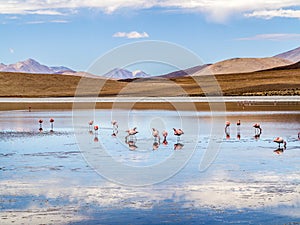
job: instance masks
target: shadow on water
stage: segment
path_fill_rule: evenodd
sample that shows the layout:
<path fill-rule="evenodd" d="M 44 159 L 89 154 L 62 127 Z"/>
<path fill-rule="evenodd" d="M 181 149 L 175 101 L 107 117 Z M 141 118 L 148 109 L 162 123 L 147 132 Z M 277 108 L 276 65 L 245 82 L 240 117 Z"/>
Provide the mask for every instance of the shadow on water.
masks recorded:
<path fill-rule="evenodd" d="M 88 225 L 105 224 L 147 224 L 214 224 L 263 224 L 267 225 L 280 224 L 299 224 L 299 221 L 295 218 L 288 216 L 284 216 L 276 213 L 246 209 L 230 210 L 202 208 L 204 209 L 193 209 L 179 206 L 177 203 L 170 199 L 170 202 L 161 203 L 161 205 L 148 209 L 141 210 L 135 209 L 125 209 L 121 212 L 118 210 L 104 209 L 87 214 L 85 215 L 91 219 L 68 223 L 70 225 L 80 225 L 84 224 Z"/>

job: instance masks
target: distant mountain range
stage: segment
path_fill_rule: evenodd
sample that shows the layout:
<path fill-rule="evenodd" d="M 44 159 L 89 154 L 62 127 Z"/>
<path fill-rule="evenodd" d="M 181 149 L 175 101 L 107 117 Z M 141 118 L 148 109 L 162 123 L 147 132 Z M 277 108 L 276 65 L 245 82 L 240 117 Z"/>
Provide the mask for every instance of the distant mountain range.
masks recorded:
<path fill-rule="evenodd" d="M 100 77 L 98 76 L 84 72 L 78 72 L 66 67 L 62 66 L 55 66 L 49 67 L 45 65 L 40 64 L 40 63 L 33 59 L 26 59 L 28 60 L 18 62 L 14 64 L 6 65 L 2 63 L 0 63 L 0 71 L 5 72 L 20 72 L 25 73 L 48 74 L 59 74 L 70 75 L 90 77 Z M 109 72 L 101 76 L 101 77 L 105 77 L 111 79 L 126 79 L 143 78 L 150 77 L 150 75 L 140 70 L 137 70 L 132 72 L 128 70 L 124 69 L 116 68 Z"/>
<path fill-rule="evenodd" d="M 101 76 L 112 79 L 128 79 L 141 78 L 145 78 L 150 77 L 150 75 L 140 70 L 137 70 L 132 72 L 128 70 L 119 68 L 116 68 Z"/>
<path fill-rule="evenodd" d="M 175 71 L 170 73 L 158 76 L 162 78 L 174 78 L 186 76 L 196 76 L 212 74 L 222 74 L 255 72 L 256 71 L 285 68 L 286 69 L 299 68 L 299 63 L 294 65 L 293 64 L 300 61 L 300 47 L 271 57 L 261 58 L 235 58 L 229 59 L 212 64 L 205 64 L 182 70 Z M 21 72 L 26 73 L 49 74 L 59 74 L 81 76 L 99 78 L 103 77 L 116 80 L 128 80 L 138 78 L 145 78 L 152 76 L 140 70 L 137 70 L 132 72 L 128 70 L 120 68 L 116 68 L 105 74 L 99 74 L 95 75 L 84 72 L 78 72 L 63 66 L 55 66 L 49 67 L 38 62 L 32 59 L 27 59 L 27 60 L 8 65 L 0 63 L 0 71 L 7 72 Z"/>
<path fill-rule="evenodd" d="M 14 64 L 6 65 L 1 63 L 0 66 L 0 71 L 9 72 L 17 72 L 30 73 L 49 74 L 60 74 L 68 72 L 74 73 L 75 71 L 66 67 L 62 66 L 58 66 L 50 67 L 43 65 L 36 61 L 32 59 L 26 59 L 28 60 L 18 62 Z"/>

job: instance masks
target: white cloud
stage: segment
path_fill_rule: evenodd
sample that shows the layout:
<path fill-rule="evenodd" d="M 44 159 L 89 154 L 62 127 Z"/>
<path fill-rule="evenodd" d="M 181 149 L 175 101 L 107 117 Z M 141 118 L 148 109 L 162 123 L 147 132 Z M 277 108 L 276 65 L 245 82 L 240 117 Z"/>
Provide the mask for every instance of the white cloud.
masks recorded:
<path fill-rule="evenodd" d="M 267 10 L 255 11 L 251 13 L 246 13 L 245 16 L 248 17 L 254 17 L 266 19 L 271 19 L 275 17 L 293 18 L 297 18 L 300 19 L 300 10 L 289 10 L 280 9 L 276 10 Z"/>
<path fill-rule="evenodd" d="M 259 34 L 254 36 L 241 38 L 237 39 L 238 40 L 270 40 L 275 41 L 292 40 L 300 40 L 300 34 L 292 33 L 275 33 L 271 34 Z"/>
<path fill-rule="evenodd" d="M 210 19 L 215 21 L 222 22 L 234 15 L 239 15 L 248 17 L 271 18 L 275 16 L 294 18 L 299 18 L 299 10 L 295 10 L 295 7 L 300 7 L 300 0 L 253 0 L 249 1 L 233 0 L 223 1 L 225 0 L 195 0 L 191 1 L 173 0 L 112 0 L 108 1 L 88 0 L 54 0 L 50 1 L 44 0 L 15 0 L 13 1 L 0 1 L 0 14 L 28 14 L 59 15 L 71 13 L 81 8 L 95 9 L 99 9 L 107 13 L 113 13 L 117 10 L 125 8 L 135 10 L 153 8 L 153 7 L 160 8 L 164 10 L 169 9 L 178 9 L 188 11 L 192 11 L 204 14 Z"/>
<path fill-rule="evenodd" d="M 12 55 L 14 53 L 14 49 L 13 48 L 9 48 L 9 51 Z"/>
<path fill-rule="evenodd" d="M 27 24 L 37 24 L 52 23 L 67 23 L 70 21 L 64 20 L 44 20 L 46 21 L 42 20 L 39 20 L 35 21 L 29 21 L 24 23 Z"/>
<path fill-rule="evenodd" d="M 140 33 L 136 31 L 131 31 L 133 32 L 127 32 L 129 33 L 123 32 L 118 32 L 114 34 L 113 33 L 113 37 L 118 37 L 122 38 L 125 37 L 123 38 L 134 39 L 143 38 L 147 38 L 150 36 L 145 32 Z"/>
<path fill-rule="evenodd" d="M 69 23 L 69 21 L 65 20 L 51 20 L 48 22 L 53 23 Z"/>

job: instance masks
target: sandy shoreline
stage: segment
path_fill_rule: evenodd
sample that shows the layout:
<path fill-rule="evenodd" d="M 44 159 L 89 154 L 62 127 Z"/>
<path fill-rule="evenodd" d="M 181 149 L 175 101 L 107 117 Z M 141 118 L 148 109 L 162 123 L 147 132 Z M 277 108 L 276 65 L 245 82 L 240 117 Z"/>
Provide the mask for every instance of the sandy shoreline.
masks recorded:
<path fill-rule="evenodd" d="M 133 109 L 150 110 L 154 109 L 167 110 L 196 110 L 200 111 L 204 110 L 225 111 L 223 110 L 240 111 L 247 110 L 245 111 L 259 110 L 263 111 L 268 110 L 294 110 L 298 111 L 300 107 L 300 96 L 266 96 L 262 97 L 258 96 L 246 97 L 242 96 L 240 97 L 192 97 L 188 98 L 184 97 L 163 97 L 159 98 L 155 97 L 140 98 L 122 97 L 114 98 L 116 97 L 94 98 L 75 98 L 71 97 L 67 98 L 0 98 L 0 110 L 29 110 L 29 106 L 33 110 L 44 109 L 48 110 L 53 109 L 73 109 L 73 107 L 83 109 L 89 109 L 93 108 L 100 109 Z"/>

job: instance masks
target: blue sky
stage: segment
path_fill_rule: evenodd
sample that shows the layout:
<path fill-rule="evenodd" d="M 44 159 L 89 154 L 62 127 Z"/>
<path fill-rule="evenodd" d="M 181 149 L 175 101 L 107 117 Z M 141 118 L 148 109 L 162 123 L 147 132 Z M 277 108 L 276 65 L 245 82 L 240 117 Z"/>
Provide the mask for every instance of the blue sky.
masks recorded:
<path fill-rule="evenodd" d="M 300 0 L 255 0 L 249 1 L 231 0 L 195 0 L 191 1 L 155 0 L 150 1 L 142 0 L 114 0 L 110 1 L 82 0 L 50 0 L 32 1 L 26 0 L 4 1 L 0 0 L 0 32 L 1 36 L 0 49 L 0 62 L 9 64 L 32 57 L 44 65 L 63 65 L 73 69 L 85 71 L 93 61 L 108 51 L 121 45 L 143 40 L 158 40 L 171 42 L 182 46 L 194 52 L 202 59 L 203 63 L 211 63 L 234 57 L 265 57 L 274 55 L 300 46 Z"/>

